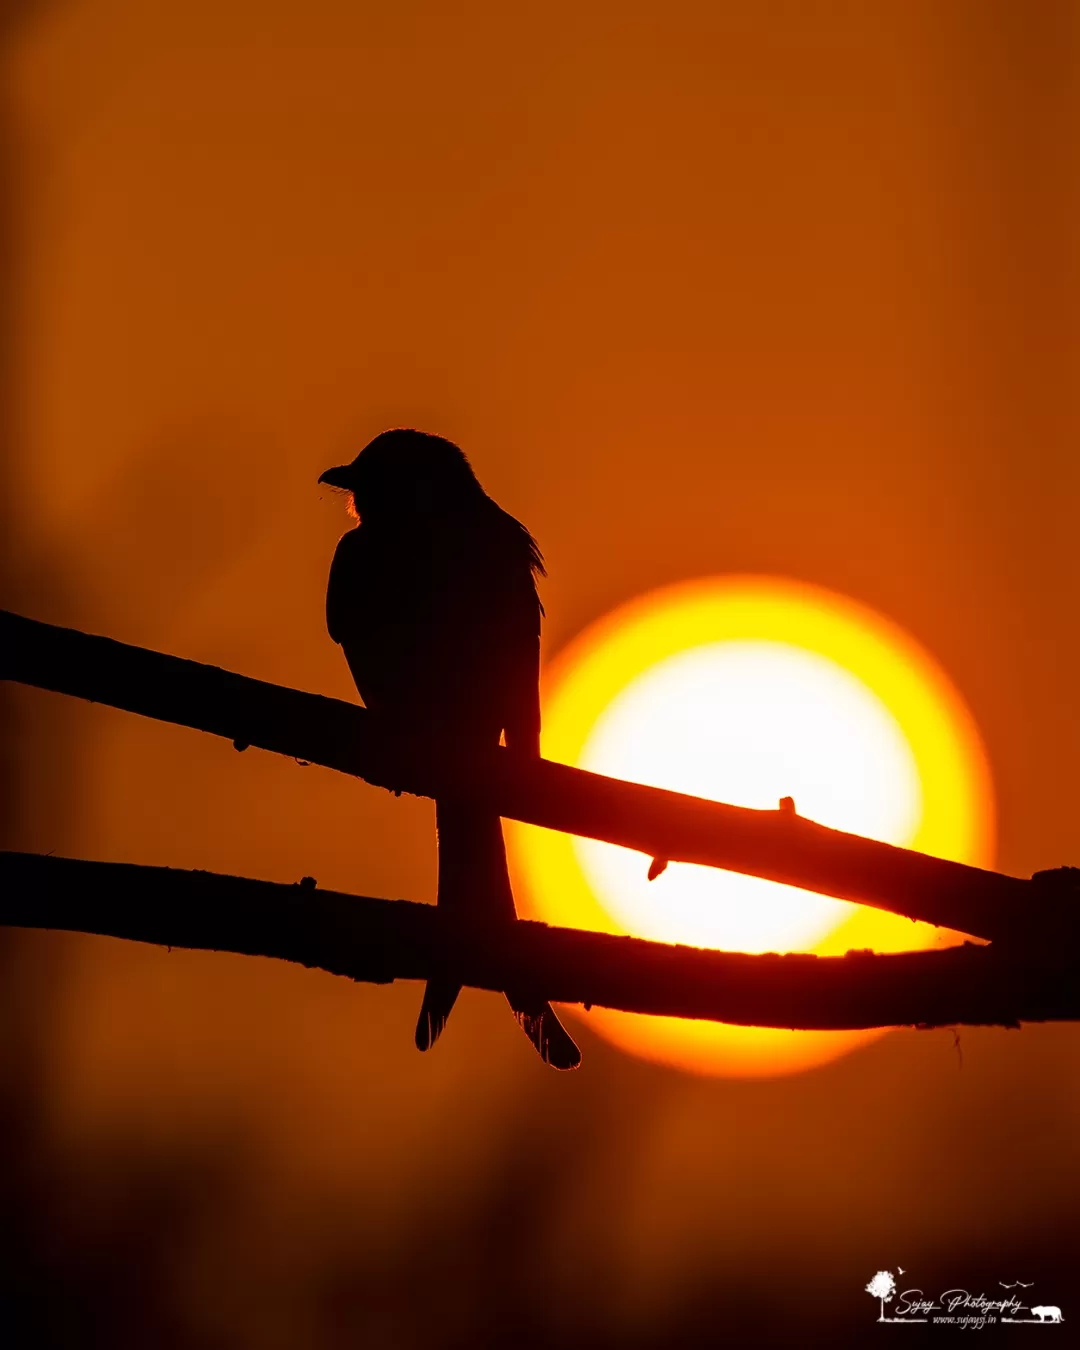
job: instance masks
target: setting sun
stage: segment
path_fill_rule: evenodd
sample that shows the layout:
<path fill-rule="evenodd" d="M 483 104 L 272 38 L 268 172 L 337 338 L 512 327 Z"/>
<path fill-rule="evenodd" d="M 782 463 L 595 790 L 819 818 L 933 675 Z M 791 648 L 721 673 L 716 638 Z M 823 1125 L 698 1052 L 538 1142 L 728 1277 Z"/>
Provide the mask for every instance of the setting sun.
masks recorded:
<path fill-rule="evenodd" d="M 945 674 L 911 638 L 876 614 L 838 595 L 789 581 L 743 577 L 708 579 L 649 593 L 612 612 L 581 634 L 545 672 L 543 753 L 550 758 L 608 775 L 750 807 L 775 809 L 781 797 L 792 797 L 800 814 L 830 826 L 956 860 L 987 865 L 992 853 L 993 811 L 989 770 L 974 723 Z M 806 950 L 831 955 L 855 948 L 895 951 L 952 943 L 957 936 L 906 919 L 763 880 L 692 865 L 674 864 L 650 883 L 647 858 L 630 850 L 507 822 L 506 829 L 525 913 L 552 923 L 747 952 Z M 762 1076 L 790 1072 L 827 1061 L 881 1033 L 811 1033 L 730 1027 L 593 1009 L 587 1024 L 631 1052 L 703 1072 Z"/>

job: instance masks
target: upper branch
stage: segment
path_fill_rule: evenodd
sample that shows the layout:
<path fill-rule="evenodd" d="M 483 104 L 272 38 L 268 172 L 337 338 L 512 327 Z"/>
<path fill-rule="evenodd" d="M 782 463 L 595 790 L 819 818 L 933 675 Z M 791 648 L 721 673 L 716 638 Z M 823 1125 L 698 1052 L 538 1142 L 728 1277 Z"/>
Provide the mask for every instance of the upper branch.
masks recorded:
<path fill-rule="evenodd" d="M 941 859 L 826 828 L 788 812 L 750 810 L 605 777 L 556 763 L 519 757 L 501 748 L 465 760 L 443 754 L 438 746 L 391 737 L 359 706 L 243 677 L 227 671 L 0 611 L 0 676 L 227 737 L 241 748 L 251 745 L 326 766 L 392 789 L 430 797 L 452 786 L 505 817 L 605 841 L 669 860 L 703 864 L 771 879 L 986 938 L 1053 937 L 1064 921 L 1073 926 L 1073 897 L 1063 890 Z"/>

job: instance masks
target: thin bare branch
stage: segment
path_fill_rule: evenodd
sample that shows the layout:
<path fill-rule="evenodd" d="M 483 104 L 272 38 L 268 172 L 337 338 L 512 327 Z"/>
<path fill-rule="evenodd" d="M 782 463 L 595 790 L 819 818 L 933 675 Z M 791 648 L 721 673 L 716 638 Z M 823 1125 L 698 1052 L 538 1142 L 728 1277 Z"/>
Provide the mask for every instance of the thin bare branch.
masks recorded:
<path fill-rule="evenodd" d="M 230 672 L 0 611 L 0 676 L 227 737 L 240 747 L 254 746 L 339 770 L 391 789 L 430 797 L 451 785 L 509 818 L 633 848 L 651 857 L 709 865 L 791 884 L 989 939 L 1056 936 L 1063 921 L 1074 927 L 1074 895 L 1063 890 L 921 854 L 820 826 L 785 810 L 750 810 L 608 778 L 551 762 L 520 759 L 501 749 L 467 761 L 387 733 L 359 706 L 236 675 Z"/>
<path fill-rule="evenodd" d="M 1022 946 L 1012 953 L 969 944 L 941 951 L 887 955 L 855 953 L 833 958 L 733 954 L 552 927 L 525 921 L 462 928 L 433 906 L 318 890 L 313 882 L 286 885 L 200 872 L 6 853 L 0 854 L 0 924 L 77 931 L 165 945 L 279 958 L 363 981 L 446 978 L 486 990 L 533 991 L 554 1001 L 748 1025 L 811 1029 L 843 1029 L 901 1025 L 1017 1024 L 1024 1022 L 1080 1018 L 1080 974 L 1075 948 L 1036 949 Z"/>

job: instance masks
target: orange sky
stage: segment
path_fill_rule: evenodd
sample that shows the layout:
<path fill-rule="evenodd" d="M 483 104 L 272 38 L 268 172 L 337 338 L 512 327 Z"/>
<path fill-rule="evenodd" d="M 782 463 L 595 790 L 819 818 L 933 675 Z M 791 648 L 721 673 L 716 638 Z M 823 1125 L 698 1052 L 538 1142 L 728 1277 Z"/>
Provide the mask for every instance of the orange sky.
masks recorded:
<path fill-rule="evenodd" d="M 324 576 L 345 516 L 315 477 L 389 424 L 414 424 L 460 440 L 488 491 L 532 528 L 548 556 L 546 651 L 551 655 L 594 617 L 651 586 L 718 572 L 773 573 L 830 586 L 900 623 L 943 664 L 973 710 L 992 758 L 1000 813 L 999 865 L 1020 874 L 1080 858 L 1077 500 L 1077 21 L 1071 4 L 954 3 L 368 4 L 71 0 L 45 7 L 8 46 L 6 96 L 15 163 L 12 528 L 18 559 L 4 590 L 12 608 L 304 688 L 352 698 L 346 665 L 322 628 Z M 581 1328 L 691 1326 L 782 1266 L 823 1317 L 873 1320 L 862 1286 L 881 1266 L 960 1262 L 988 1286 L 1061 1259 L 1080 1194 L 1080 1079 L 1072 1028 L 964 1033 L 962 1067 L 949 1032 L 900 1033 L 818 1073 L 765 1085 L 696 1081 L 630 1061 L 591 1037 L 574 1082 L 543 1073 L 492 998 L 469 995 L 433 1056 L 410 1048 L 418 988 L 366 989 L 277 965 L 74 938 L 31 940 L 49 1026 L 48 1127 L 65 1157 L 186 1156 L 192 1147 L 237 1147 L 254 1174 L 182 1244 L 176 1303 L 239 1345 L 295 1344 L 331 1266 L 370 1292 L 394 1344 L 422 1334 L 386 1291 L 421 1251 L 462 1263 L 522 1235 Z M 181 730 L 20 690 L 24 778 L 11 846 L 119 860 L 194 866 L 416 899 L 434 898 L 432 808 Z M 530 1308 L 530 1280 L 511 1261 L 506 1308 Z M 243 1279 L 226 1296 L 214 1273 L 244 1252 Z M 529 1173 L 539 1135 L 551 1158 Z"/>

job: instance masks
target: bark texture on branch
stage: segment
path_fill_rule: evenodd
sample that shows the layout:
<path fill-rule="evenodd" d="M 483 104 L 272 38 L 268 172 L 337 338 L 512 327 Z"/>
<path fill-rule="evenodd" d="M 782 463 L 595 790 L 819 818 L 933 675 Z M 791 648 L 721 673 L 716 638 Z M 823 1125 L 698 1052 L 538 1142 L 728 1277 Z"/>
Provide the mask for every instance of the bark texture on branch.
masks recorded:
<path fill-rule="evenodd" d="M 1065 927 L 1075 932 L 1075 890 L 1059 885 L 1043 885 L 910 851 L 817 825 L 790 812 L 750 810 L 616 780 L 548 761 L 522 760 L 502 748 L 466 761 L 448 758 L 438 747 L 391 737 L 359 706 L 248 678 L 227 671 L 0 611 L 0 676 L 227 737 L 241 747 L 254 746 L 339 770 L 391 789 L 432 797 L 449 783 L 506 817 L 627 847 L 653 857 L 709 865 L 779 881 L 988 939 L 1053 940 Z"/>
<path fill-rule="evenodd" d="M 0 852 L 0 924 L 75 931 L 172 946 L 279 958 L 363 981 L 446 978 L 486 990 L 532 990 L 553 1001 L 747 1025 L 807 1029 L 844 1029 L 907 1025 L 1017 1025 L 1025 1021 L 1068 1020 L 1080 1017 L 1080 966 L 1073 948 L 1021 948 L 1010 953 L 971 944 L 934 952 L 820 958 L 808 955 L 754 956 L 677 946 L 517 921 L 474 928 L 456 926 L 436 907 L 318 890 L 313 882 L 287 885 L 206 873 Z"/>

